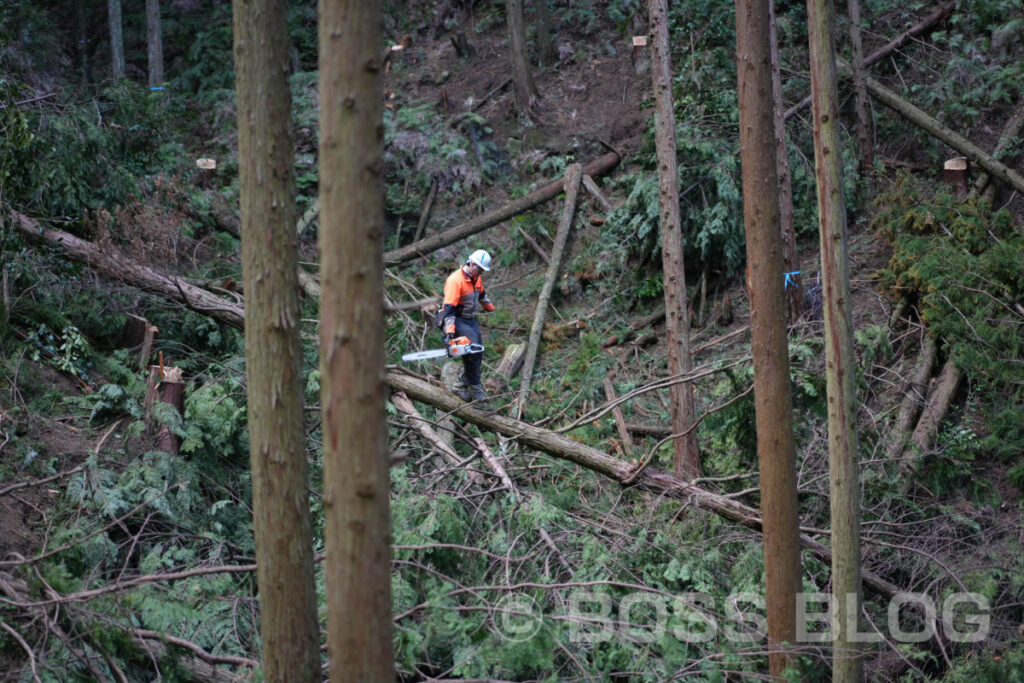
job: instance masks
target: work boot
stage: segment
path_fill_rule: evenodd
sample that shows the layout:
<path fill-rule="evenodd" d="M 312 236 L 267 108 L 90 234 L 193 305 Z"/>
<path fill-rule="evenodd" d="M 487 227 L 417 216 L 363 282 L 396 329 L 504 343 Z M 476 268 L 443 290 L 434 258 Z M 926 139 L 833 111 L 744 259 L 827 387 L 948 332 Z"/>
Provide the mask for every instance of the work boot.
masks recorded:
<path fill-rule="evenodd" d="M 461 399 L 468 402 L 474 400 L 470 391 L 468 387 L 464 385 L 458 385 L 453 388 L 453 393 Z"/>
<path fill-rule="evenodd" d="M 487 396 L 483 390 L 483 385 L 477 384 L 475 385 L 470 385 L 467 389 L 471 398 L 466 400 L 483 401 L 487 400 Z"/>

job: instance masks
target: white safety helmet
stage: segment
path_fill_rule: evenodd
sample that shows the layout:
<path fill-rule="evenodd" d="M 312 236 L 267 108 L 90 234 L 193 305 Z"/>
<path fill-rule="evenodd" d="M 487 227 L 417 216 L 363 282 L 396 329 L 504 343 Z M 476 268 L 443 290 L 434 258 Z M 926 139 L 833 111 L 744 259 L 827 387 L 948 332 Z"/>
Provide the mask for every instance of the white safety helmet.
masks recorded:
<path fill-rule="evenodd" d="M 485 271 L 490 271 L 491 258 L 490 254 L 486 251 L 482 249 L 478 249 L 471 254 L 468 259 L 468 263 L 470 263 L 478 266 Z"/>

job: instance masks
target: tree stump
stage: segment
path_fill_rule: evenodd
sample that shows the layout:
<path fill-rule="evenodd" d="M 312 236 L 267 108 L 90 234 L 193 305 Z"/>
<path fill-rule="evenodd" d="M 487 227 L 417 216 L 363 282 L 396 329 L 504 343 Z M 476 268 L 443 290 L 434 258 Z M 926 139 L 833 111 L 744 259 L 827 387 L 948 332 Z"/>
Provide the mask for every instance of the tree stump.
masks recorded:
<path fill-rule="evenodd" d="M 968 160 L 964 157 L 951 158 L 944 163 L 943 176 L 943 180 L 951 186 L 957 199 L 961 201 L 965 199 L 967 195 L 967 185 L 966 180 L 967 176 Z"/>
<path fill-rule="evenodd" d="M 184 389 L 183 372 L 181 368 L 165 367 L 161 364 L 150 366 L 150 373 L 147 382 L 147 389 L 144 405 L 147 423 L 152 431 L 155 427 L 155 442 L 158 450 L 178 456 L 181 438 L 166 425 L 155 425 L 153 421 L 153 411 L 155 403 L 170 404 L 182 417 L 184 413 Z"/>

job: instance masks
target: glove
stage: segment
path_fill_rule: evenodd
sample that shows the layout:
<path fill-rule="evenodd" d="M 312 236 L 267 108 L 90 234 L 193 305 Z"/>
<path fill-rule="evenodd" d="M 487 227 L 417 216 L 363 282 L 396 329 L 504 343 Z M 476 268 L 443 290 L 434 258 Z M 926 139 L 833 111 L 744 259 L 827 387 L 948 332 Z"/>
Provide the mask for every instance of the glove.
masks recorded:
<path fill-rule="evenodd" d="M 449 346 L 455 337 L 454 333 L 449 332 L 444 335 L 444 341 L 446 346 Z"/>

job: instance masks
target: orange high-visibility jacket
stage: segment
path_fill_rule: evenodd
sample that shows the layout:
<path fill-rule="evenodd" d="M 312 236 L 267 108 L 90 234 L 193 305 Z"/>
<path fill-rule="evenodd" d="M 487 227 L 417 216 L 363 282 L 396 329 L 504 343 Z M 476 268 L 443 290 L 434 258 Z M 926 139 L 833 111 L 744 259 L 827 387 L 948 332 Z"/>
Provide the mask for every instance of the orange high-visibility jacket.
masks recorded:
<path fill-rule="evenodd" d="M 486 294 L 481 277 L 472 278 L 460 267 L 449 276 L 446 282 L 444 290 L 444 332 L 454 334 L 454 317 L 473 319 L 479 310 L 493 311 L 495 307 Z"/>

